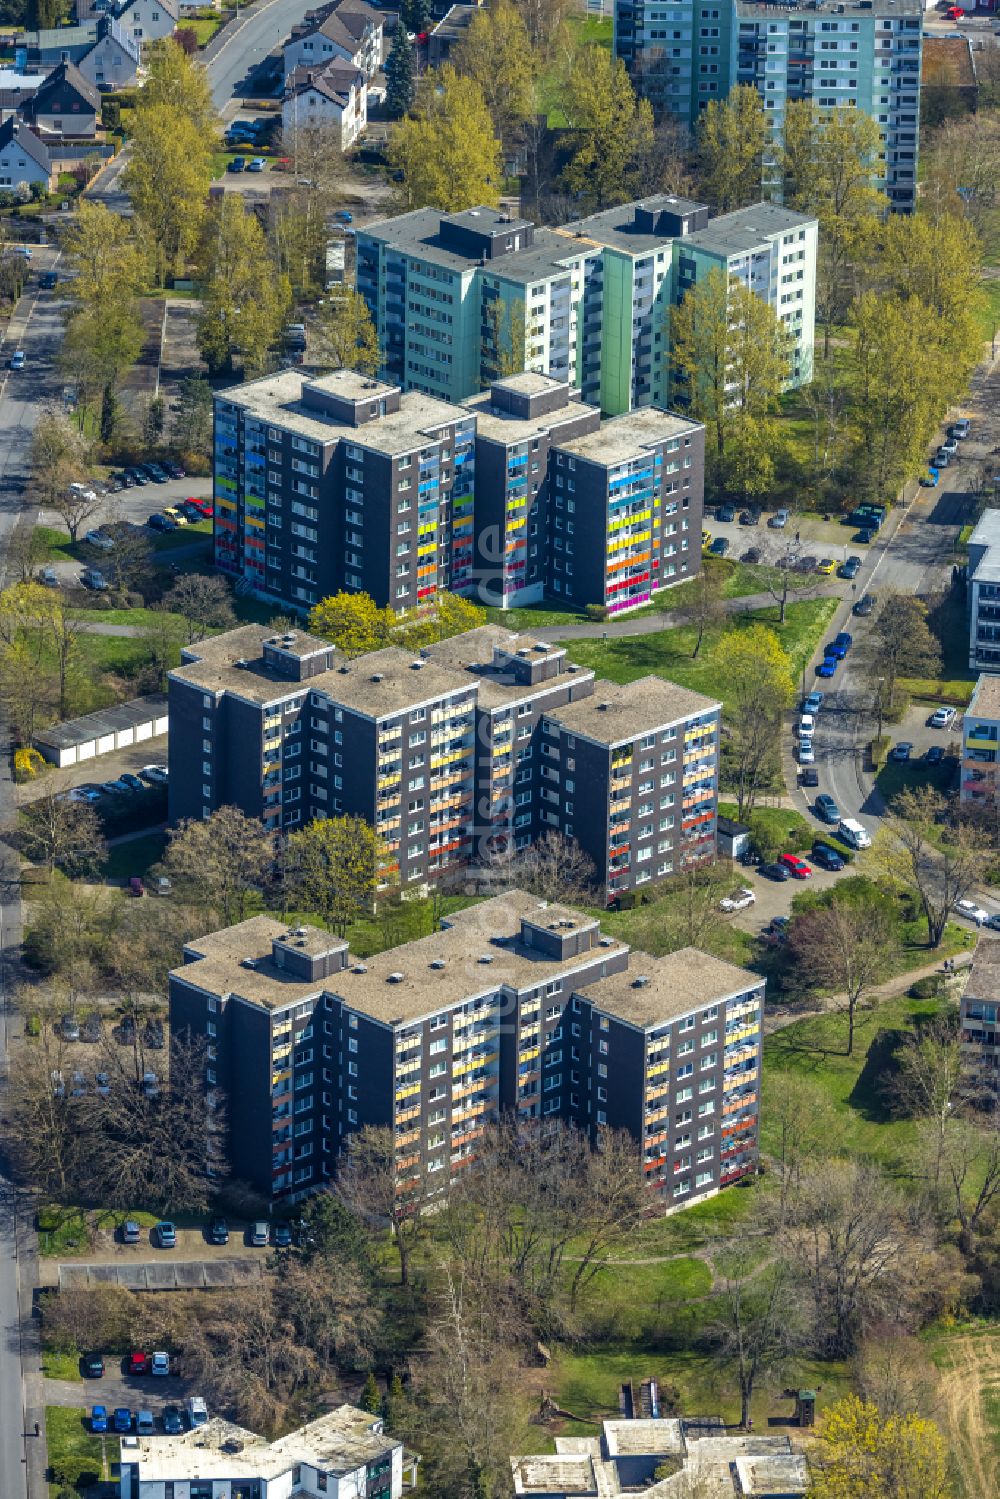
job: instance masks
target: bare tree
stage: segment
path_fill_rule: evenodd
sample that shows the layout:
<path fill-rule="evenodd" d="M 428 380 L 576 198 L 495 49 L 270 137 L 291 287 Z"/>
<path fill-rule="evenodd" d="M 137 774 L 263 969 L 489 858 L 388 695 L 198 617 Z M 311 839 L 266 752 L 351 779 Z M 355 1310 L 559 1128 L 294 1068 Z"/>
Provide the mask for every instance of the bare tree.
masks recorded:
<path fill-rule="evenodd" d="M 946 1129 L 944 1147 L 944 1169 L 952 1188 L 955 1214 L 960 1224 L 963 1243 L 967 1249 L 981 1224 L 985 1213 L 1000 1193 L 1000 1121 L 993 1116 L 986 1126 L 970 1118 L 957 1117 L 950 1120 Z"/>
<path fill-rule="evenodd" d="M 794 590 L 794 582 L 796 574 L 796 567 L 800 554 L 800 548 L 797 542 L 791 542 L 785 548 L 777 560 L 776 565 L 760 567 L 756 570 L 756 578 L 778 607 L 779 611 L 779 624 L 785 625 L 788 601 Z"/>
<path fill-rule="evenodd" d="M 121 1048 L 106 1044 L 102 1061 L 109 1078 L 108 1096 L 91 1094 L 81 1101 L 81 1158 L 77 1169 L 80 1186 L 93 1198 L 122 1209 L 142 1202 L 163 1213 L 202 1210 L 225 1178 L 226 1115 L 222 1093 L 206 1082 L 206 1042 L 186 1034 L 170 1038 L 168 1057 L 169 1075 L 152 1082 L 136 1076 Z"/>
<path fill-rule="evenodd" d="M 26 804 L 19 813 L 21 851 L 29 861 L 45 865 L 50 876 L 56 868 L 68 876 L 77 877 L 94 872 L 104 861 L 107 851 L 99 817 L 90 805 L 70 800 L 67 792 L 50 792 Z"/>
<path fill-rule="evenodd" d="M 165 608 L 182 616 L 187 627 L 187 642 L 191 643 L 212 632 L 225 630 L 232 627 L 236 621 L 230 585 L 222 576 L 197 573 L 189 573 L 181 576 L 165 596 L 163 602 Z"/>
<path fill-rule="evenodd" d="M 927 624 L 927 607 L 917 596 L 892 592 L 885 597 L 866 640 L 862 658 L 866 680 L 874 693 L 880 682 L 882 686 L 881 698 L 890 710 L 894 704 L 899 676 L 932 676 L 940 670 L 940 650 Z"/>
<path fill-rule="evenodd" d="M 938 820 L 946 815 L 948 804 L 946 798 L 928 786 L 903 791 L 895 798 L 892 811 L 885 819 L 871 849 L 865 856 L 865 863 L 883 882 L 909 893 L 920 907 L 927 925 L 928 946 L 935 949 L 940 945 L 951 913 L 957 901 L 967 896 L 984 873 L 992 854 L 978 829 L 963 822 L 940 837 Z"/>
<path fill-rule="evenodd" d="M 712 950 L 718 935 L 728 933 L 728 925 L 719 905 L 721 899 L 733 890 L 734 878 L 721 864 L 693 863 L 684 867 L 660 887 L 669 898 L 663 906 L 651 907 L 647 913 L 641 909 L 635 913 L 631 940 L 634 944 L 658 955 L 671 952 L 683 947 L 696 947 Z"/>
<path fill-rule="evenodd" d="M 896 1053 L 896 1070 L 889 1079 L 887 1091 L 894 1108 L 907 1116 L 925 1121 L 928 1128 L 931 1151 L 931 1174 L 934 1187 L 939 1187 L 945 1154 L 948 1129 L 959 1090 L 962 1073 L 962 1062 L 957 1013 L 948 1013 L 937 1017 L 904 1038 Z"/>
<path fill-rule="evenodd" d="M 592 897 L 596 871 L 593 862 L 576 840 L 550 830 L 534 842 L 520 849 L 513 847 L 509 840 L 481 860 L 481 872 L 487 884 L 500 889 L 522 888 L 544 899 L 569 903 L 585 901 Z"/>
<path fill-rule="evenodd" d="M 728 574 L 725 568 L 706 559 L 695 577 L 685 585 L 685 592 L 679 605 L 670 604 L 670 594 L 665 597 L 664 607 L 677 614 L 683 623 L 692 628 L 696 637 L 691 659 L 698 657 L 706 632 L 723 622 L 727 616 L 725 603 Z"/>
<path fill-rule="evenodd" d="M 162 864 L 166 872 L 178 885 L 220 912 L 226 926 L 245 919 L 252 893 L 267 877 L 273 849 L 273 838 L 257 820 L 247 818 L 237 807 L 224 806 L 204 820 L 186 820 L 170 832 L 170 841 Z"/>
<path fill-rule="evenodd" d="M 648 1209 L 649 1202 L 639 1149 L 633 1137 L 626 1131 L 601 1129 L 595 1146 L 586 1156 L 584 1173 L 578 1184 L 581 1188 L 580 1236 L 576 1246 L 575 1268 L 570 1287 L 570 1308 L 575 1312 L 580 1293 L 602 1269 L 602 1261 L 609 1249 L 638 1227 Z"/>
<path fill-rule="evenodd" d="M 87 454 L 82 436 L 61 411 L 51 408 L 41 413 L 32 438 L 30 457 L 33 493 L 41 506 L 55 512 L 66 525 L 71 541 L 76 542 L 80 528 L 101 508 L 101 501 L 96 492 L 80 482 L 86 470 Z"/>
<path fill-rule="evenodd" d="M 35 1187 L 65 1202 L 72 1197 L 80 1154 L 80 1100 L 72 1096 L 69 1076 L 71 1056 L 60 1029 L 49 1016 L 44 1019 L 39 1036 L 27 1042 L 19 1052 L 16 1066 L 10 1069 L 5 1123 L 6 1145 L 21 1175 Z"/>
<path fill-rule="evenodd" d="M 874 1327 L 861 1343 L 854 1361 L 855 1378 L 861 1398 L 875 1404 L 883 1417 L 904 1417 L 914 1409 L 933 1414 L 935 1380 L 929 1368 L 924 1345 L 913 1335 L 893 1324 Z"/>
<path fill-rule="evenodd" d="M 847 1014 L 848 1021 L 847 1056 L 853 1055 L 857 1011 L 862 1002 L 888 972 L 893 959 L 895 944 L 894 927 L 883 901 L 849 901 L 834 895 L 829 901 L 798 915 L 790 927 L 789 944 L 796 985 L 807 989 L 815 987 L 832 994 L 833 1004 Z"/>
<path fill-rule="evenodd" d="M 715 1300 L 716 1313 L 712 1327 L 715 1357 L 722 1372 L 735 1371 L 741 1402 L 741 1426 L 748 1427 L 754 1391 L 763 1379 L 777 1375 L 802 1340 L 801 1296 L 789 1263 L 779 1258 L 769 1264 L 761 1246 L 750 1239 L 726 1245 L 721 1253 L 712 1253 L 718 1273 L 718 1290 Z"/>
<path fill-rule="evenodd" d="M 371 1226 L 388 1225 L 399 1259 L 400 1281 L 403 1286 L 409 1285 L 412 1252 L 421 1232 L 421 1212 L 424 1200 L 418 1155 L 415 1174 L 401 1162 L 398 1166 L 395 1139 L 392 1129 L 369 1126 L 348 1137 L 346 1153 L 337 1176 L 337 1191 L 344 1203 L 359 1220 Z"/>
<path fill-rule="evenodd" d="M 819 1159 L 837 1154 L 844 1127 L 843 1120 L 832 1107 L 825 1095 L 799 1075 L 771 1068 L 764 1075 L 764 1111 L 770 1121 L 770 1134 L 775 1143 L 774 1153 L 770 1158 L 770 1165 L 779 1182 L 778 1207 L 779 1224 L 784 1222 L 791 1201 L 799 1186 L 803 1172 L 809 1170 Z"/>

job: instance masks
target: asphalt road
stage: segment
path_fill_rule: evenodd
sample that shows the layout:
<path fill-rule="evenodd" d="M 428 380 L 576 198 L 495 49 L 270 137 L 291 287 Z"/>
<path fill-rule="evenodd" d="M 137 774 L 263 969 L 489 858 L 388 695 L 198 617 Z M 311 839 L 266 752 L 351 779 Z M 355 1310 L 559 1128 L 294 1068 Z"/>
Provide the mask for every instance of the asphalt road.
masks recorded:
<path fill-rule="evenodd" d="M 237 22 L 232 23 L 221 31 L 206 50 L 202 59 L 209 74 L 214 105 L 221 111 L 235 98 L 246 96 L 251 91 L 253 71 L 269 53 L 287 38 L 291 31 L 315 5 L 315 0 L 261 0 Z"/>
<path fill-rule="evenodd" d="M 34 1422 L 45 1424 L 35 1325 L 30 1315 L 31 1289 L 35 1280 L 33 1236 L 26 1215 L 19 1212 L 16 1192 L 5 1163 L 0 1157 L 0 1494 L 5 1499 L 26 1499 L 30 1474 L 32 1494 L 44 1494 L 44 1439 L 34 1437 Z M 0 431 L 5 439 L 0 446 L 0 574 L 11 534 L 22 508 L 31 437 L 42 403 L 60 383 L 53 363 L 62 337 L 58 308 L 51 294 L 37 290 L 37 268 L 55 264 L 55 252 L 35 249 L 32 282 L 13 319 L 0 352 Z M 9 1005 L 11 988 L 10 955 L 19 946 L 21 913 L 16 856 L 6 843 L 0 842 L 0 1115 L 6 1086 L 9 1041 L 15 1037 L 18 1018 Z M 0 827 L 14 819 L 14 802 L 5 724 L 0 723 Z M 9 372 L 6 362 L 16 347 L 26 352 L 25 370 Z"/>
<path fill-rule="evenodd" d="M 955 539 L 969 517 L 969 486 L 975 472 L 1000 441 L 1000 364 L 977 370 L 970 395 L 960 411 L 973 421 L 973 436 L 960 446 L 960 460 L 942 471 L 940 488 L 920 491 L 905 515 L 889 519 L 896 529 L 890 544 L 868 559 L 858 581 L 857 596 L 868 590 L 883 594 L 889 590 L 926 596 L 947 588 L 951 581 Z M 872 620 L 849 615 L 850 598 L 834 618 L 823 642 L 844 628 L 854 635 L 854 648 L 834 679 L 815 680 L 811 667 L 806 670 L 805 691 L 818 687 L 827 692 L 813 740 L 820 785 L 808 791 L 797 788 L 795 801 L 809 815 L 817 792 L 832 793 L 843 816 L 855 817 L 874 834 L 885 808 L 873 778 L 863 769 L 861 747 L 874 731 L 868 695 L 863 686 L 857 657 Z M 920 752 L 932 742 L 947 743 L 957 731 L 937 735 L 926 727 L 926 713 L 918 704 L 901 725 L 888 727 L 894 740 L 910 739 Z M 789 784 L 795 784 L 790 755 L 786 763 Z"/>

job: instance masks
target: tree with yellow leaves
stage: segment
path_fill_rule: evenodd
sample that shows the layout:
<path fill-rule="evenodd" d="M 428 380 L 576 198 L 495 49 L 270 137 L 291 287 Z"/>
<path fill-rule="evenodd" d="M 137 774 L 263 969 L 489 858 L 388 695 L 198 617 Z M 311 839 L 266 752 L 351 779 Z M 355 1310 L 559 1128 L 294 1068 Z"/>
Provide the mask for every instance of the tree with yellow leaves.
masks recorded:
<path fill-rule="evenodd" d="M 309 617 L 309 628 L 315 634 L 330 641 L 347 656 L 351 658 L 376 650 L 390 643 L 391 637 L 396 625 L 396 618 L 390 607 L 379 608 L 368 594 L 343 591 L 320 601 L 312 610 Z"/>
<path fill-rule="evenodd" d="M 376 891 L 384 848 L 373 828 L 361 817 L 345 816 L 337 818 L 313 821 L 290 838 L 288 844 L 288 879 L 298 908 L 314 912 L 329 928 L 343 938 L 349 924 L 368 909 Z"/>
<path fill-rule="evenodd" d="M 473 78 L 460 76 L 451 65 L 425 72 L 418 86 L 412 111 L 390 130 L 386 156 L 391 170 L 399 175 L 399 202 L 404 210 L 428 206 L 452 213 L 477 205 L 498 206 L 502 181 L 501 149 L 481 87 Z"/>
<path fill-rule="evenodd" d="M 510 0 L 499 0 L 476 11 L 462 39 L 454 51 L 453 60 L 458 71 L 476 82 L 481 89 L 497 135 L 508 153 L 516 142 L 520 126 L 531 114 L 535 106 L 534 87 L 537 68 L 524 20 Z"/>
<path fill-rule="evenodd" d="M 757 794 L 780 773 L 780 743 L 782 715 L 795 691 L 788 657 L 775 633 L 760 624 L 726 633 L 715 652 L 721 680 L 730 684 L 725 725 L 730 772 L 737 798 L 737 818 L 743 822 L 753 812 Z"/>
<path fill-rule="evenodd" d="M 883 1416 L 876 1405 L 850 1394 L 827 1410 L 820 1434 L 821 1452 L 815 1464 L 807 1499 L 951 1499 L 953 1491 L 948 1475 L 948 1459 L 945 1444 L 934 1423 L 914 1413 Z"/>

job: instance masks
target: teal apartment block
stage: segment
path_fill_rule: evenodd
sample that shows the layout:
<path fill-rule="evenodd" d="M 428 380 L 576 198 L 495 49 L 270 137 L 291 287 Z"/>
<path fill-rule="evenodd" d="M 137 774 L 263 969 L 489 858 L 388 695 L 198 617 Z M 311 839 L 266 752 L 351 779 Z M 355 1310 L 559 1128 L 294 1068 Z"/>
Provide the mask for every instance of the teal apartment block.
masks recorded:
<path fill-rule="evenodd" d="M 737 82 L 757 87 L 772 121 L 775 138 L 780 139 L 788 102 L 809 99 L 822 108 L 856 108 L 877 121 L 883 142 L 877 180 L 896 211 L 912 211 L 916 193 L 923 7 L 916 0 L 812 0 L 807 4 L 772 4 L 757 0 L 615 0 L 615 51 L 625 62 L 636 86 L 658 112 L 668 112 L 692 126 L 711 99 L 723 100 Z"/>
<path fill-rule="evenodd" d="M 669 401 L 670 308 L 699 272 L 682 271 L 686 248 L 700 243 L 702 264 L 725 264 L 771 303 L 794 335 L 796 354 L 792 384 L 810 379 L 814 326 L 816 221 L 767 204 L 712 219 L 707 206 L 659 194 L 547 230 L 483 207 L 448 216 L 427 208 L 370 225 L 357 236 L 357 288 L 372 312 L 384 358 L 381 377 L 403 388 L 453 402 L 465 400 L 518 369 L 564 382 L 607 417 Z"/>

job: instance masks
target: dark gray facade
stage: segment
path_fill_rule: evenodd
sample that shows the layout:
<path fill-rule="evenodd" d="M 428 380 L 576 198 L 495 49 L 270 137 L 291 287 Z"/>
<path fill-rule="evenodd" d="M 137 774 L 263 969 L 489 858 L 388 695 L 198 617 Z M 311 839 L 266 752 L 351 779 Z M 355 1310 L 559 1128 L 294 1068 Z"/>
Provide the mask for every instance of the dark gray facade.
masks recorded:
<path fill-rule="evenodd" d="M 634 1137 L 650 1187 L 666 1207 L 704 1196 L 755 1168 L 763 981 L 692 948 L 657 960 L 603 934 L 595 919 L 514 891 L 448 918 L 439 933 L 357 963 L 342 942 L 314 928 L 287 929 L 263 916 L 187 945 L 184 966 L 170 975 L 171 1026 L 204 1037 L 211 1048 L 207 1084 L 228 1094 L 231 1169 L 270 1198 L 297 1200 L 330 1179 L 347 1137 L 368 1125 L 392 1127 L 395 1133 L 397 1190 L 429 1201 L 473 1164 L 485 1125 L 513 1112 L 524 1124 L 549 1117 L 566 1119 L 596 1138 L 603 1127 L 627 1130 Z"/>

